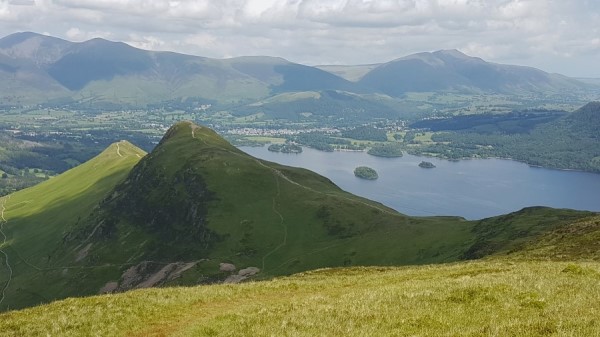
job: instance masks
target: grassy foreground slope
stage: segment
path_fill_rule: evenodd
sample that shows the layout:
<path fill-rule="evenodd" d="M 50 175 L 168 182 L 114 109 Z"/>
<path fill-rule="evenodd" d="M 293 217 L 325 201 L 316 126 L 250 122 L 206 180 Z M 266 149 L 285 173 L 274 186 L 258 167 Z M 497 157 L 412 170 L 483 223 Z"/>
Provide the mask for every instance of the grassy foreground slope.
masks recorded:
<path fill-rule="evenodd" d="M 600 217 L 596 215 L 564 224 L 526 243 L 511 254 L 477 261 L 435 265 L 400 267 L 355 267 L 317 270 L 271 280 L 241 284 L 137 290 L 121 294 L 64 300 L 43 306 L 0 314 L 0 336 L 42 335 L 70 336 L 93 335 L 132 336 L 446 336 L 596 336 L 600 334 L 600 257 L 599 253 Z M 501 231 L 519 228 L 514 222 Z"/>
<path fill-rule="evenodd" d="M 69 270 L 68 266 L 73 265 L 72 261 L 61 261 L 57 250 L 64 242 L 65 234 L 79 223 L 81 219 L 87 217 L 91 211 L 117 183 L 124 179 L 132 167 L 145 155 L 144 151 L 125 141 L 113 144 L 95 158 L 58 176 L 33 187 L 16 192 L 0 199 L 3 227 L 7 240 L 0 248 L 8 255 L 10 270 L 6 265 L 5 257 L 0 255 L 0 284 L 7 284 L 5 297 L 0 304 L 0 310 L 12 307 L 44 302 L 58 298 L 64 298 L 66 293 L 72 293 L 64 282 L 60 282 L 61 276 L 76 274 L 78 269 Z"/>
<path fill-rule="evenodd" d="M 41 335 L 79 336 L 86 335 L 137 336 L 418 336 L 596 336 L 600 333 L 600 264 L 596 262 L 513 262 L 506 259 L 430 266 L 385 268 L 381 267 L 318 270 L 275 280 L 237 285 L 217 285 L 186 288 L 139 290 L 122 294 L 65 300 L 48 305 L 0 315 L 0 334 L 8 336 Z"/>

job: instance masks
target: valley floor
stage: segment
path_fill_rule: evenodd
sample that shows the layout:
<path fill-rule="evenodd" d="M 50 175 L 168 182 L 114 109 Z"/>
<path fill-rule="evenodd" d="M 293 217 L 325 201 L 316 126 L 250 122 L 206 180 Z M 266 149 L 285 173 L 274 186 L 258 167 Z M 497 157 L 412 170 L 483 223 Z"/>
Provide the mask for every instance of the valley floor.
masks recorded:
<path fill-rule="evenodd" d="M 47 305 L 0 314 L 0 336 L 56 335 L 199 336 L 518 336 L 599 336 L 600 330 L 600 262 L 586 262 L 515 261 L 499 259 L 494 260 L 413 267 L 359 267 L 340 269 L 324 269 L 268 281 L 242 284 L 140 290 L 114 295 L 67 299 Z"/>

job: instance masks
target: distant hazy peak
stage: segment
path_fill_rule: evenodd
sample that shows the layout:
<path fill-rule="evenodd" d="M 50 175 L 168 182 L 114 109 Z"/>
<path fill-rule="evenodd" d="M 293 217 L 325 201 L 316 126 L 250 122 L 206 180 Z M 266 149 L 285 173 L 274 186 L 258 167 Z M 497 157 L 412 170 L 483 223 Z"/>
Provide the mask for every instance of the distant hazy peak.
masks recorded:
<path fill-rule="evenodd" d="M 487 62 L 478 57 L 474 57 L 467 55 L 456 49 L 451 49 L 447 50 L 440 50 L 433 52 L 422 52 L 409 55 L 399 58 L 391 62 L 400 61 L 413 60 L 415 59 L 420 60 L 432 66 L 442 66 L 446 64 L 446 61 L 459 60 L 464 61 Z"/>
<path fill-rule="evenodd" d="M 456 49 L 450 49 L 446 50 L 439 50 L 432 53 L 435 55 L 443 55 L 450 56 L 461 59 L 470 59 L 474 58 L 474 57 L 467 55 Z"/>
<path fill-rule="evenodd" d="M 0 48 L 9 48 L 13 46 L 35 37 L 42 36 L 42 35 L 36 33 L 30 32 L 19 32 L 4 37 L 0 39 Z"/>
<path fill-rule="evenodd" d="M 72 44 L 72 42 L 62 39 L 50 36 L 32 32 L 18 32 L 13 34 L 0 38 L 0 48 L 10 48 L 17 45 L 32 39 L 36 40 L 40 42 L 54 43 L 63 44 Z"/>
<path fill-rule="evenodd" d="M 428 52 L 419 52 L 421 53 L 417 53 L 405 56 L 397 59 L 390 62 L 389 63 L 404 61 L 411 60 L 419 60 L 423 62 L 432 66 L 443 66 L 444 64 L 443 60 L 437 57 L 432 53 Z"/>
<path fill-rule="evenodd" d="M 55 61 L 62 56 L 63 51 L 74 43 L 65 40 L 40 34 L 29 32 L 21 32 L 15 33 L 0 39 L 0 53 L 8 56 L 12 58 L 17 58 L 26 59 L 32 61 L 36 64 L 47 64 Z"/>

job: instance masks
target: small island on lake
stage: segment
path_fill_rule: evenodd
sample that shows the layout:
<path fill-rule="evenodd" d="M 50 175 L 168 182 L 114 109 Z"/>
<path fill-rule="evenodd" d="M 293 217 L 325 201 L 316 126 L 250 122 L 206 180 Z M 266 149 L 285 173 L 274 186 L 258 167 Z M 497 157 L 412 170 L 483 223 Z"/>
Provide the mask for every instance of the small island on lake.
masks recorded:
<path fill-rule="evenodd" d="M 425 161 L 422 161 L 418 166 L 422 168 L 434 168 L 436 167 L 433 163 Z"/>
<path fill-rule="evenodd" d="M 359 166 L 361 167 L 356 167 L 354 171 L 354 175 L 359 178 L 364 179 L 370 180 L 374 180 L 378 178 L 378 176 L 377 172 L 373 169 L 369 167 L 363 166 Z"/>
<path fill-rule="evenodd" d="M 297 154 L 302 153 L 302 147 L 298 145 L 294 144 L 287 143 L 283 144 L 273 144 L 268 147 L 268 150 L 272 152 L 291 153 L 295 153 Z"/>

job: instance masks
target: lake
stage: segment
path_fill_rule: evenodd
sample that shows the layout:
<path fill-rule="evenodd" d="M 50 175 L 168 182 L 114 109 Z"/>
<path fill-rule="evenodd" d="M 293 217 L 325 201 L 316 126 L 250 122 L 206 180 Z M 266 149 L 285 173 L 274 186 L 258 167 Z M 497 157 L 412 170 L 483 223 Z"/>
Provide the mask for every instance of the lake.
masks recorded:
<path fill-rule="evenodd" d="M 600 211 L 600 174 L 571 171 L 565 171 L 531 167 L 525 164 L 509 160 L 495 159 L 464 160 L 455 162 L 433 158 L 428 158 L 406 155 L 400 158 L 382 158 L 369 155 L 365 152 L 324 152 L 304 147 L 302 154 L 288 154 L 267 151 L 267 147 L 239 147 L 252 156 L 290 166 L 301 167 L 314 171 L 330 179 L 341 188 L 352 193 L 380 202 L 404 214 L 420 216 L 437 215 L 456 215 L 471 219 L 478 219 L 508 213 L 530 206 L 545 206 Z M 379 175 L 379 179 L 372 181 L 363 180 L 354 176 L 353 171 L 356 166 L 368 166 L 375 169 Z M 431 162 L 438 167 L 431 169 L 422 168 L 417 165 L 423 160 Z"/>

